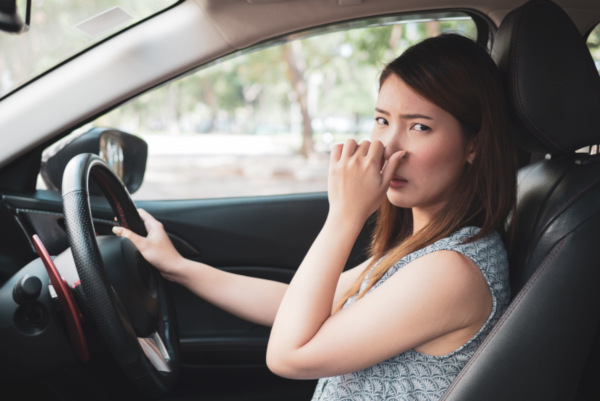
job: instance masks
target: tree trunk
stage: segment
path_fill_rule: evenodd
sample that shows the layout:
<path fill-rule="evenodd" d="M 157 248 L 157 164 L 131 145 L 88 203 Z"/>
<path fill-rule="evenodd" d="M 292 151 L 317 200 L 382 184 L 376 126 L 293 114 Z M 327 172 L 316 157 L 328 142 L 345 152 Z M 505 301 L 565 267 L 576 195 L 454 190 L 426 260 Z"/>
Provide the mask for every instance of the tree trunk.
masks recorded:
<path fill-rule="evenodd" d="M 425 25 L 427 36 L 430 37 L 438 36 L 441 32 L 441 22 L 439 21 L 427 21 Z"/>
<path fill-rule="evenodd" d="M 298 104 L 299 104 L 302 118 L 302 143 L 300 153 L 306 157 L 310 156 L 313 152 L 313 140 L 312 119 L 310 116 L 308 108 L 308 87 L 304 75 L 306 67 L 301 55 L 301 43 L 297 41 L 287 43 L 283 46 L 284 58 L 288 68 L 289 72 L 290 81 L 296 93 Z"/>
<path fill-rule="evenodd" d="M 389 48 L 389 52 L 390 52 L 392 56 L 388 58 L 394 58 L 398 56 L 397 49 L 402 38 L 403 32 L 403 25 L 397 24 L 392 26 L 392 29 L 390 33 L 390 38 L 388 44 Z"/>

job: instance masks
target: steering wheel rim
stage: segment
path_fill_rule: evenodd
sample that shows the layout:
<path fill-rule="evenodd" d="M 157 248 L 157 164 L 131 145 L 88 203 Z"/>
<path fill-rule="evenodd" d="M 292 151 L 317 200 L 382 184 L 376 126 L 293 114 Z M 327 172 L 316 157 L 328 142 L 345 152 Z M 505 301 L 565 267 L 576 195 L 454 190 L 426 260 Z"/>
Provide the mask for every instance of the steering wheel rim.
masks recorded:
<path fill-rule="evenodd" d="M 62 194 L 65 223 L 69 242 L 83 291 L 86 307 L 111 353 L 126 375 L 140 391 L 150 396 L 162 395 L 172 386 L 179 373 L 180 363 L 178 336 L 176 332 L 175 310 L 164 280 L 152 267 L 139 256 L 145 265 L 137 266 L 138 274 L 142 274 L 152 297 L 157 296 L 156 305 L 151 314 L 156 317 L 156 322 L 150 322 L 156 330 L 150 335 L 143 333 L 143 339 L 138 335 L 109 280 L 95 234 L 91 212 L 89 193 L 89 177 L 93 179 L 109 202 L 119 224 L 141 235 L 147 235 L 145 227 L 127 190 L 122 182 L 104 161 L 94 154 L 79 154 L 68 163 L 63 176 Z M 121 237 L 119 241 L 128 241 L 131 249 L 131 241 Z"/>

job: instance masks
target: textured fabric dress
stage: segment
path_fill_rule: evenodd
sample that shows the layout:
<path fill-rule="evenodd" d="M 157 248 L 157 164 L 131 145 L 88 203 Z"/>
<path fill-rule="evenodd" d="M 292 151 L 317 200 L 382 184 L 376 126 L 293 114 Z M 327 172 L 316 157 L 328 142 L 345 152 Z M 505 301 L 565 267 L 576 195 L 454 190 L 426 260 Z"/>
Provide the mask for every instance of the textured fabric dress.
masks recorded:
<path fill-rule="evenodd" d="M 370 291 L 374 290 L 397 271 L 410 262 L 426 254 L 440 250 L 450 250 L 458 252 L 472 259 L 482 272 L 492 295 L 493 305 L 492 312 L 484 325 L 469 341 L 454 351 L 444 356 L 433 356 L 410 350 L 378 364 L 363 370 L 343 375 L 319 379 L 312 401 L 373 401 L 388 400 L 411 401 L 430 401 L 439 400 L 451 383 L 473 354 L 508 305 L 510 294 L 507 255 L 500 235 L 496 233 L 470 243 L 463 242 L 478 233 L 479 227 L 464 227 L 451 235 L 405 257 L 395 264 L 374 286 Z M 350 305 L 355 300 L 351 298 L 343 307 Z M 364 280 L 361 289 L 367 284 Z"/>

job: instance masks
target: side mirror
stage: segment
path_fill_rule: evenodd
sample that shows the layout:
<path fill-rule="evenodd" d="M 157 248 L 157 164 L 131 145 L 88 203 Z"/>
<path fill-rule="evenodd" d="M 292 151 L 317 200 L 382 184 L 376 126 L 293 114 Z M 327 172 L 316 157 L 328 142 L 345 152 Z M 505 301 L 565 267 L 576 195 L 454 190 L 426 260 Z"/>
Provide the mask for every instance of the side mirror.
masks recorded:
<path fill-rule="evenodd" d="M 17 34 L 25 32 L 28 30 L 30 22 L 31 8 L 31 0 L 21 1 L 20 4 L 25 3 L 24 9 L 21 7 L 17 7 L 17 0 L 0 0 L 0 30 Z"/>
<path fill-rule="evenodd" d="M 115 129 L 95 127 L 91 129 L 62 146 L 43 156 L 40 173 L 43 180 L 49 189 L 60 191 L 62 186 L 62 178 L 65 167 L 71 158 L 81 153 L 91 153 L 99 155 L 113 170 L 121 179 L 131 194 L 138 190 L 144 178 L 148 150 L 147 143 L 139 137 Z M 90 194 L 96 194 L 101 193 L 94 183 L 90 181 Z"/>

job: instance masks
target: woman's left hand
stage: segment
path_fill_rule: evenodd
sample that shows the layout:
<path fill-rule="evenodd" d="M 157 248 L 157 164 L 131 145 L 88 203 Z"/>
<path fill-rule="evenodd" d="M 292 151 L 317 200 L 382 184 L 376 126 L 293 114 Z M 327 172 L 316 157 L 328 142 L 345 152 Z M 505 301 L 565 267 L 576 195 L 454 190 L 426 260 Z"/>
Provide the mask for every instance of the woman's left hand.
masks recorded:
<path fill-rule="evenodd" d="M 360 220 L 362 224 L 379 206 L 399 163 L 406 152 L 402 151 L 395 152 L 385 161 L 384 156 L 384 144 L 377 140 L 373 142 L 364 141 L 359 144 L 352 139 L 343 144 L 335 145 L 331 152 L 328 187 L 328 194 L 330 206 L 330 213 L 337 214 L 346 218 L 355 218 Z"/>

